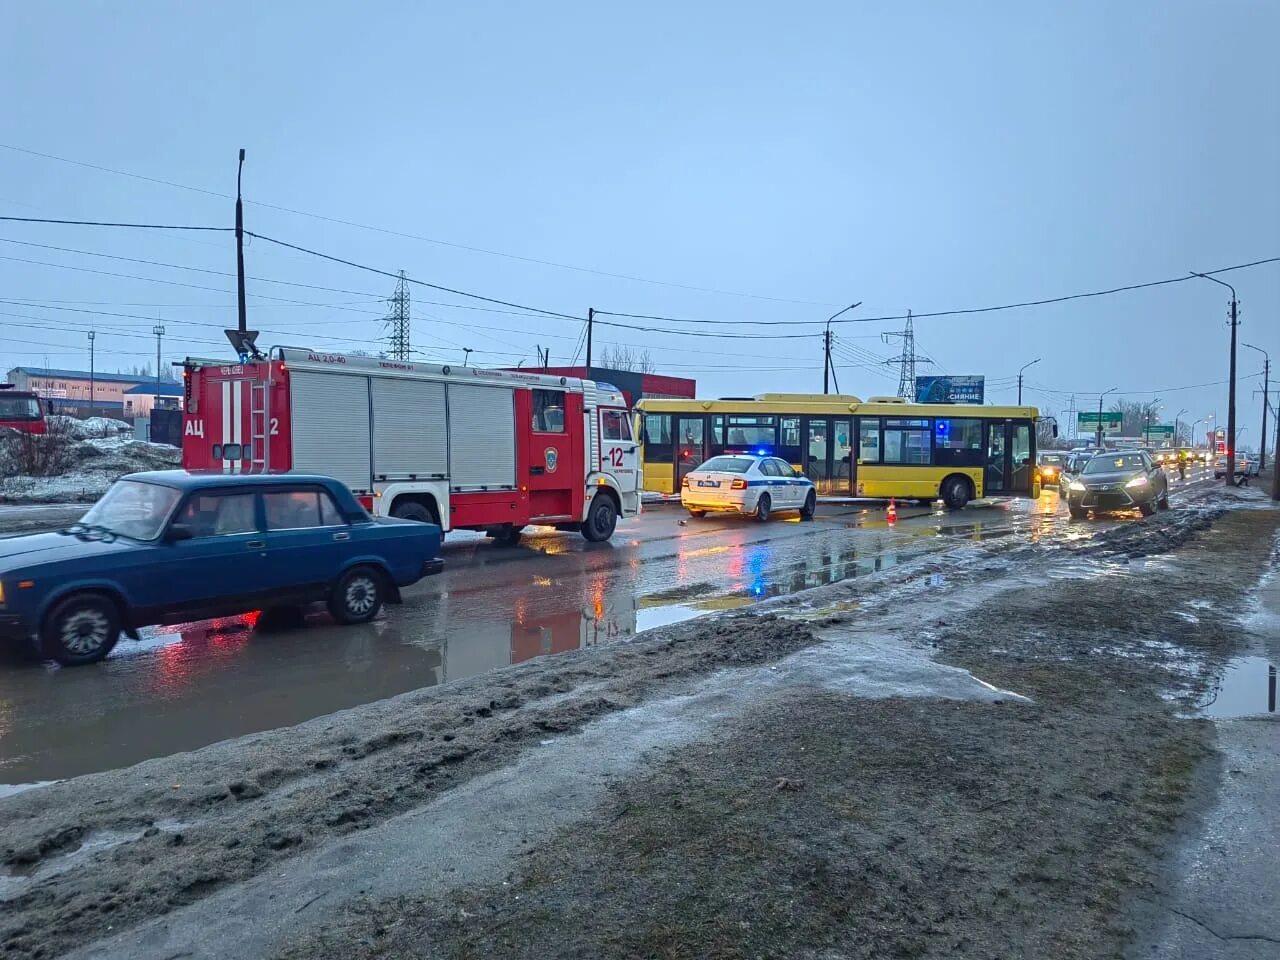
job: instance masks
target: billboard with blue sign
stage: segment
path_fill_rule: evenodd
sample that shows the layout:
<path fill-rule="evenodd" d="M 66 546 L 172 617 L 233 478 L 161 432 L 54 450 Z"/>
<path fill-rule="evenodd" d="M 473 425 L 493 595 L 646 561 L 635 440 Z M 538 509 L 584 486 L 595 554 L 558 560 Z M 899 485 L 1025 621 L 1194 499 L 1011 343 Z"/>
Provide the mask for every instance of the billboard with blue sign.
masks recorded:
<path fill-rule="evenodd" d="M 985 376 L 962 376 L 942 375 L 940 376 L 918 376 L 915 380 L 915 401 L 923 403 L 954 403 L 983 404 Z"/>

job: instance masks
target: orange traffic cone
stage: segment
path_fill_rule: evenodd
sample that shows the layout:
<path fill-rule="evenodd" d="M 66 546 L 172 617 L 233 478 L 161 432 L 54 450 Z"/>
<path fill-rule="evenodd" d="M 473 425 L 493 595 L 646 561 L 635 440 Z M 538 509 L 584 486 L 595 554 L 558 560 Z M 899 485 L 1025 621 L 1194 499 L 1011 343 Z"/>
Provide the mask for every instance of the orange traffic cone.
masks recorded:
<path fill-rule="evenodd" d="M 896 523 L 897 516 L 896 503 L 894 498 L 891 498 L 888 505 L 886 515 L 887 522 L 892 525 L 892 524 Z"/>

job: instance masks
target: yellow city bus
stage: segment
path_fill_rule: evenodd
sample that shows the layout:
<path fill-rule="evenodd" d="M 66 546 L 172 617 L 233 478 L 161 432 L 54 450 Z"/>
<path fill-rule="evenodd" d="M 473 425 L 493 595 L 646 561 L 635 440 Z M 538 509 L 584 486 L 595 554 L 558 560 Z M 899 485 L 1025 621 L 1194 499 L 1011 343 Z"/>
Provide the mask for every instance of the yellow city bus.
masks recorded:
<path fill-rule="evenodd" d="M 705 460 L 718 454 L 747 452 L 782 457 L 813 480 L 821 496 L 942 500 L 957 510 L 973 499 L 985 497 L 1039 497 L 1041 484 L 1035 467 L 1037 410 L 1033 407 L 911 403 L 899 398 L 874 397 L 865 402 L 851 395 L 765 394 L 757 397 L 712 400 L 647 398 L 640 401 L 644 490 L 666 494 L 677 494 L 685 476 Z"/>

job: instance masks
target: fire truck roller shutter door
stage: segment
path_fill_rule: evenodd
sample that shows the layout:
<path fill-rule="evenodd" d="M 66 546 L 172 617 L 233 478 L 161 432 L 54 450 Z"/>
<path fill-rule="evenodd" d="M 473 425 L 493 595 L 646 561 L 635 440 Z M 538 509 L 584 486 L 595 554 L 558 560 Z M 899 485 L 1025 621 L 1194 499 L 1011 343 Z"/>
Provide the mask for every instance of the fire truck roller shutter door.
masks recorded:
<path fill-rule="evenodd" d="M 448 471 L 444 383 L 438 382 L 374 377 L 372 381 L 373 416 L 373 476 L 394 479 L 444 477 Z"/>
<path fill-rule="evenodd" d="M 371 485 L 369 382 L 368 377 L 339 374 L 292 370 L 290 374 L 290 392 L 292 447 L 292 467 L 295 472 L 313 472 L 332 476 L 354 490 L 369 490 Z"/>
<path fill-rule="evenodd" d="M 515 416 L 513 391 L 509 388 L 449 383 L 448 388 L 450 471 L 450 485 L 452 489 L 515 488 Z"/>

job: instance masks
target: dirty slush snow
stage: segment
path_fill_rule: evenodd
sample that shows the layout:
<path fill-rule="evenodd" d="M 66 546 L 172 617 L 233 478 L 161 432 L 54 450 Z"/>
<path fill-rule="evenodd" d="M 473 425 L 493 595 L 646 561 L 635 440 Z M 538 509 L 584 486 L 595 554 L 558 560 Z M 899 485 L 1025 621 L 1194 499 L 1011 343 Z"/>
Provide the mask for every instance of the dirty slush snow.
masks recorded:
<path fill-rule="evenodd" d="M 774 615 L 738 616 L 661 630 L 626 645 L 529 663 L 441 690 L 418 692 L 285 730 L 80 779 L 1 800 L 0 851 L 10 874 L 30 881 L 5 884 L 0 927 L 6 957 L 52 957 L 81 946 L 80 956 L 1099 956 L 1117 954 L 1128 938 L 1127 907 L 1157 889 L 1157 857 L 1193 789 L 1195 771 L 1212 754 L 1212 726 L 1181 719 L 1236 645 L 1233 619 L 1266 560 L 1280 513 L 1223 510 L 1209 501 L 1075 541 L 1069 546 L 1011 546 L 996 560 L 949 565 L 941 559 L 889 578 L 832 585 L 776 605 Z M 508 835 L 500 818 L 471 827 L 479 843 L 453 859 L 420 812 L 464 822 L 466 804 L 531 782 L 510 775 L 539 756 L 576 758 L 583 768 L 557 771 L 569 786 L 597 768 L 603 775 L 574 794 L 531 792 L 496 807 L 518 827 Z M 865 695 L 854 680 L 884 649 L 957 682 L 955 696 Z M 340 861 L 345 885 L 359 868 L 398 839 L 409 870 L 430 877 L 417 886 L 389 883 L 376 862 L 367 863 L 368 883 L 302 890 L 306 877 L 290 876 L 308 857 Z M 276 937 L 231 941 L 207 937 L 229 903 Z M 50 865 L 109 834 L 122 840 L 60 871 Z"/>

